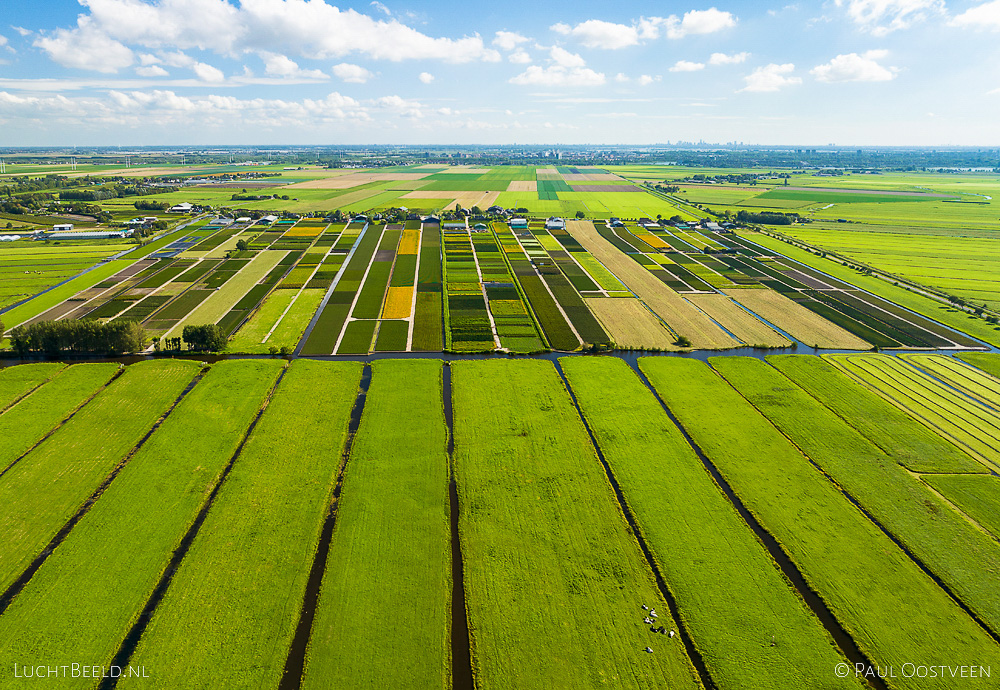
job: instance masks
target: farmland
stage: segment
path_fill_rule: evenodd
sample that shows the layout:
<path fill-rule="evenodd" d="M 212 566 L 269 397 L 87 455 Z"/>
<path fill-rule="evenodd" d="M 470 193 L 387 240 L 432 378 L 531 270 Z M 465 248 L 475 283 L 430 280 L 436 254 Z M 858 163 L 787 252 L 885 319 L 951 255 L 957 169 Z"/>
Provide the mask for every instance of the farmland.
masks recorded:
<path fill-rule="evenodd" d="M 1000 372 L 991 249 L 996 224 L 985 174 L 759 175 L 753 182 L 703 179 L 726 170 L 672 166 L 430 165 L 264 168 L 267 180 L 241 179 L 237 166 L 166 166 L 157 173 L 193 180 L 152 200 L 213 205 L 176 218 L 145 242 L 16 240 L 0 247 L 0 316 L 9 337 L 22 325 L 77 319 L 81 327 L 138 322 L 147 336 L 141 354 L 97 359 L 75 351 L 0 358 L 0 658 L 38 667 L 65 655 L 100 666 L 144 670 L 145 676 L 74 682 L 89 688 L 191 687 L 651 688 L 866 688 L 855 669 L 895 670 L 874 685 L 893 690 L 958 687 L 994 687 L 1000 668 Z M 210 324 L 228 339 L 217 355 L 192 352 L 182 340 L 185 327 Z M 936 676 L 904 675 L 903 662 L 948 669 Z M 118 220 L 131 217 L 130 200 L 102 201 Z M 277 198 L 234 198 L 250 184 Z M 769 224 L 774 212 L 798 214 L 796 222 Z M 237 180 L 200 179 L 221 170 Z"/>

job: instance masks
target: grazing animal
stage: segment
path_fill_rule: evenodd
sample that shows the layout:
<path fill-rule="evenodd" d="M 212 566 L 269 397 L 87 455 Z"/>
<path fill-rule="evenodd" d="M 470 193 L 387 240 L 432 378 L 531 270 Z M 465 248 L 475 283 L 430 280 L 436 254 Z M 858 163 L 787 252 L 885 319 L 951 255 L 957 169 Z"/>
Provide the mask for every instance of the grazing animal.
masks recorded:
<path fill-rule="evenodd" d="M 647 606 L 644 603 L 642 606 L 643 611 L 644 610 L 649 610 Z"/>
<path fill-rule="evenodd" d="M 651 653 L 654 651 L 649 647 L 647 646 L 645 649 L 645 650 L 647 653 Z"/>
<path fill-rule="evenodd" d="M 675 631 L 673 630 L 672 629 L 669 633 L 669 637 L 673 638 L 675 635 Z"/>

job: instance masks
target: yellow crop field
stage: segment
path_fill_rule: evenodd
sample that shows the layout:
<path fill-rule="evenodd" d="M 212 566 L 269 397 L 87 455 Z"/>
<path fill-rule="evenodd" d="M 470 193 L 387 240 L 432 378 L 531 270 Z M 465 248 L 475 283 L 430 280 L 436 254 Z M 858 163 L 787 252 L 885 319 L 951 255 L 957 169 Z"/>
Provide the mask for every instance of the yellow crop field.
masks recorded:
<path fill-rule="evenodd" d="M 386 298 L 381 318 L 386 319 L 404 319 L 409 317 L 411 313 L 413 290 L 413 286 L 404 286 L 400 287 L 389 287 Z"/>

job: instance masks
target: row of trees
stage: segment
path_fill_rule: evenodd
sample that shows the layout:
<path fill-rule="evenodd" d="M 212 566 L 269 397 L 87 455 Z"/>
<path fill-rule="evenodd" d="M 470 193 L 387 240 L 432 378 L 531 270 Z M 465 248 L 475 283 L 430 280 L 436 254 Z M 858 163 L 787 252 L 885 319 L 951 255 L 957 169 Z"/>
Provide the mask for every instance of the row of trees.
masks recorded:
<path fill-rule="evenodd" d="M 63 353 L 88 353 L 117 355 L 140 351 L 145 347 L 146 332 L 138 323 L 130 321 L 111 321 L 104 324 L 98 321 L 69 319 L 57 321 L 44 321 L 16 327 L 10 333 L 11 347 L 20 356 L 36 353 L 53 355 Z"/>

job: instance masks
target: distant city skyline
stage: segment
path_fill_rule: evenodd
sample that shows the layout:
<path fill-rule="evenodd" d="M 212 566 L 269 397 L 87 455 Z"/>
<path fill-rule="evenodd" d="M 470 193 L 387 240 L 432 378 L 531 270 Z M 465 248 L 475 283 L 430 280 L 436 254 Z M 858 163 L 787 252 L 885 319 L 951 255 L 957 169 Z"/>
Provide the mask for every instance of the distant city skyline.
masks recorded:
<path fill-rule="evenodd" d="M 1000 141 L 995 115 L 1000 99 L 1000 0 L 832 0 L 825 2 L 608 3 L 595 1 L 532 3 L 517 0 L 485 6 L 459 1 L 334 3 L 330 0 L 58 0 L 40 3 L 0 0 L 0 146 L 278 144 L 636 144 L 684 141 L 856 146 L 997 146 Z"/>

